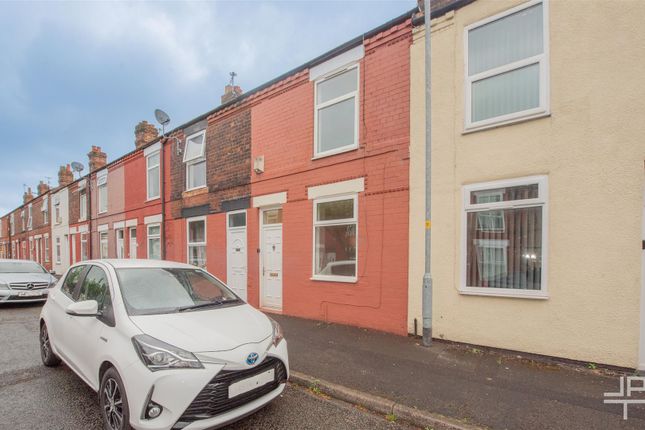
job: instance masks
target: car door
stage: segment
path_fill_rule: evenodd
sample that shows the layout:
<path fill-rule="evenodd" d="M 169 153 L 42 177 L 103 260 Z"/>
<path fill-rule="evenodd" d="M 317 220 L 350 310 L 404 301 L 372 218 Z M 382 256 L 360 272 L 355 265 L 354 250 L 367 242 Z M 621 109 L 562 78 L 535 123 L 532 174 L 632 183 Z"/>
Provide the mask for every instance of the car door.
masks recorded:
<path fill-rule="evenodd" d="M 70 332 L 68 328 L 71 318 L 66 312 L 67 307 L 76 301 L 75 295 L 87 268 L 87 265 L 81 265 L 70 268 L 66 275 L 61 288 L 50 293 L 48 299 L 48 319 L 47 324 L 50 337 L 58 354 L 67 362 L 71 359 L 69 353 L 71 345 L 75 342 L 75 338 Z"/>
<path fill-rule="evenodd" d="M 100 365 L 99 359 L 107 345 L 107 339 L 104 332 L 113 328 L 115 324 L 109 280 L 106 270 L 97 265 L 91 265 L 88 270 L 79 288 L 77 301 L 96 300 L 98 304 L 98 316 L 94 317 L 82 316 L 71 316 L 70 331 L 76 336 L 76 340 L 70 347 L 70 354 L 78 371 L 93 386 L 98 386 L 98 372 Z"/>

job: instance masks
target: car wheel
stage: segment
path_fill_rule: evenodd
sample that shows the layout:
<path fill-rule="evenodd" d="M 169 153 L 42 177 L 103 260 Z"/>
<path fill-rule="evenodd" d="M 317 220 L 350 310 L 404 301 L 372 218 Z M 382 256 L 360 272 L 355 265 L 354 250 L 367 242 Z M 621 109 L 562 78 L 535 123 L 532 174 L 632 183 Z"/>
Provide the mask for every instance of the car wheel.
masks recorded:
<path fill-rule="evenodd" d="M 129 411 L 126 393 L 121 379 L 117 371 L 113 368 L 109 368 L 104 374 L 101 381 L 99 392 L 99 402 L 105 430 L 133 430 L 129 423 Z"/>
<path fill-rule="evenodd" d="M 51 343 L 46 325 L 43 323 L 40 329 L 40 346 L 41 358 L 44 365 L 50 367 L 57 366 L 61 362 L 60 358 L 56 356 L 52 349 Z"/>

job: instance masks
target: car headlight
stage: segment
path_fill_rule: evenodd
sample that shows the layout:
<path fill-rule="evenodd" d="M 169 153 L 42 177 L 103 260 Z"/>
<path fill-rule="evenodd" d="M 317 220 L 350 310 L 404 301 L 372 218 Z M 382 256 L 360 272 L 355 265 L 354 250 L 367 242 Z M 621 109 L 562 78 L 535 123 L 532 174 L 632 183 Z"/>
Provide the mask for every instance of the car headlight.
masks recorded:
<path fill-rule="evenodd" d="M 277 346 L 284 338 L 284 334 L 280 325 L 276 321 L 269 317 L 270 322 L 271 321 L 273 333 L 272 334 L 272 341 L 274 346 Z"/>
<path fill-rule="evenodd" d="M 134 336 L 132 339 L 134 346 L 142 361 L 151 371 L 170 369 L 203 368 L 202 364 L 192 353 L 168 344 L 148 335 L 143 334 Z"/>
<path fill-rule="evenodd" d="M 57 283 L 57 279 L 52 277 L 48 286 L 48 288 L 53 288 Z"/>

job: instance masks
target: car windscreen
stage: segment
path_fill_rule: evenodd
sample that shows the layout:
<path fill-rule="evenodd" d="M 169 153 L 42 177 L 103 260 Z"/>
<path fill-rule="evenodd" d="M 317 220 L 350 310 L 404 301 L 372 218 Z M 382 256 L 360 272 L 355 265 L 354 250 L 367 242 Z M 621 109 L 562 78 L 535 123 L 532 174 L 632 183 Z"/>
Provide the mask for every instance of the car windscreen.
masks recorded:
<path fill-rule="evenodd" d="M 204 271 L 199 269 L 171 268 L 124 268 L 116 270 L 122 295 L 128 315 L 143 315 L 180 312 L 224 306 L 243 302 L 222 283 Z"/>
<path fill-rule="evenodd" d="M 45 269 L 37 263 L 33 262 L 25 262 L 14 261 L 10 262 L 0 262 L 0 273 L 39 273 L 37 274 L 47 273 Z"/>

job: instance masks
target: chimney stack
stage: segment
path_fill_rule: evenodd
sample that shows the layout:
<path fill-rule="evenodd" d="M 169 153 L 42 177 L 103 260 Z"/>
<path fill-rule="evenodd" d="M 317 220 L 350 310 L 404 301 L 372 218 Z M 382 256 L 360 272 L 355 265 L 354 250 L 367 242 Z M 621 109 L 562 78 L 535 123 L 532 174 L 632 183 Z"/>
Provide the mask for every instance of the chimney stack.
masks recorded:
<path fill-rule="evenodd" d="M 65 186 L 71 183 L 74 179 L 73 174 L 71 168 L 69 164 L 65 165 L 67 166 L 60 166 L 59 169 L 58 176 L 58 180 L 59 186 Z"/>
<path fill-rule="evenodd" d="M 137 149 L 146 144 L 149 143 L 158 137 L 158 132 L 157 128 L 153 125 L 144 120 L 137 124 L 135 128 L 135 145 Z"/>
<path fill-rule="evenodd" d="M 49 185 L 45 183 L 41 180 L 38 185 L 37 189 L 38 193 L 39 196 L 44 194 L 45 193 L 49 190 Z"/>
<path fill-rule="evenodd" d="M 28 187 L 26 192 L 23 195 L 23 203 L 25 204 L 33 199 L 34 197 L 32 193 L 31 187 Z"/>
<path fill-rule="evenodd" d="M 92 172 L 96 170 L 101 168 L 107 164 L 107 154 L 101 151 L 101 146 L 92 146 L 92 150 L 88 153 L 89 167 L 89 172 Z"/>
<path fill-rule="evenodd" d="M 243 92 L 240 86 L 229 84 L 225 85 L 225 89 L 224 93 L 221 97 L 221 104 L 224 104 L 240 96 Z"/>

